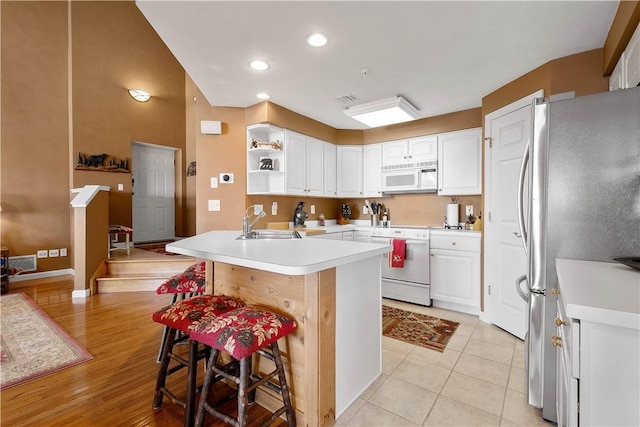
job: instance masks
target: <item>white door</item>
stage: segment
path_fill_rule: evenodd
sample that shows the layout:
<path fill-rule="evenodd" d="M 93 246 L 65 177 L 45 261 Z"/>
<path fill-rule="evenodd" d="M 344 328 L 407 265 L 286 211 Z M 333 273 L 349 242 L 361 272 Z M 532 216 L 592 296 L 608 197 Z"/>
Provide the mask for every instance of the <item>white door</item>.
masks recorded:
<path fill-rule="evenodd" d="M 175 193 L 174 150 L 148 144 L 132 143 L 132 173 L 133 185 L 132 194 L 133 230 L 133 242 L 142 242 L 170 240 L 175 238 Z"/>
<path fill-rule="evenodd" d="M 517 203 L 518 182 L 522 157 L 531 133 L 531 112 L 530 99 L 543 94 L 537 93 L 518 102 L 519 108 L 500 115 L 492 113 L 485 118 L 485 135 L 491 139 L 491 148 L 487 148 L 485 159 L 485 223 L 484 237 L 485 241 L 484 262 L 485 311 L 489 314 L 492 323 L 524 340 L 527 328 L 528 308 L 527 304 L 518 294 L 515 287 L 516 279 L 527 272 L 527 261 L 519 233 Z"/>

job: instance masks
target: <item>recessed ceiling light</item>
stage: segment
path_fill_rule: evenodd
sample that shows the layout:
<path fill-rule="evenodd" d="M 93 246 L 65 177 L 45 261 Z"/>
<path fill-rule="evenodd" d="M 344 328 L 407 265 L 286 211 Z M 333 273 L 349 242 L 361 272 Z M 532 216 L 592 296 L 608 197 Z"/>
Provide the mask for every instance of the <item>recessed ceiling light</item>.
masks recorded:
<path fill-rule="evenodd" d="M 257 94 L 256 95 L 257 98 L 265 100 L 270 98 L 270 95 L 266 93 L 262 92 Z"/>
<path fill-rule="evenodd" d="M 269 64 L 264 61 L 258 60 L 254 60 L 249 63 L 251 68 L 255 70 L 262 71 L 266 70 L 270 67 Z"/>
<path fill-rule="evenodd" d="M 328 37 L 320 33 L 313 33 L 309 35 L 308 35 L 306 40 L 309 45 L 315 47 L 321 47 L 325 46 L 328 42 Z"/>

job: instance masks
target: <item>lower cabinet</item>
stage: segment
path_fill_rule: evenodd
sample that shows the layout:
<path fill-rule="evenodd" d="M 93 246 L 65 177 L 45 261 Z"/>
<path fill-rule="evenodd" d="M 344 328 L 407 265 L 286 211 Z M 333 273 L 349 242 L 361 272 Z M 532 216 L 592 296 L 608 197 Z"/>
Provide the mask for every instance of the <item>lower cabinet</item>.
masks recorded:
<path fill-rule="evenodd" d="M 456 231 L 431 231 L 430 264 L 430 278 L 431 296 L 434 306 L 455 310 L 476 315 L 480 313 L 480 233 Z"/>
<path fill-rule="evenodd" d="M 343 232 L 339 232 L 320 234 L 311 236 L 309 237 L 316 238 L 324 239 L 341 240 L 345 240 L 354 241 L 354 237 L 355 233 L 354 231 L 345 231 Z"/>

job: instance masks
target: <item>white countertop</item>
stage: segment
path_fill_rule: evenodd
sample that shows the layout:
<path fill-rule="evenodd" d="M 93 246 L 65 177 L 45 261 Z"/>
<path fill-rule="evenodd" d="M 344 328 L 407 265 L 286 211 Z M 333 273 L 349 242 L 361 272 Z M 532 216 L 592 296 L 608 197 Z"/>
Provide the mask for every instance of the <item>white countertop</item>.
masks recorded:
<path fill-rule="evenodd" d="M 249 240 L 235 240 L 243 233 L 240 231 L 212 231 L 192 237 L 180 240 L 167 245 L 165 250 L 199 258 L 288 275 L 301 275 L 315 272 L 384 254 L 389 252 L 392 246 L 369 243 L 308 238 L 297 239 Z"/>
<path fill-rule="evenodd" d="M 582 320 L 635 329 L 640 329 L 640 273 L 627 266 L 617 263 L 598 262 L 566 259 L 556 259 L 556 267 L 559 284 L 565 311 L 569 317 Z"/>

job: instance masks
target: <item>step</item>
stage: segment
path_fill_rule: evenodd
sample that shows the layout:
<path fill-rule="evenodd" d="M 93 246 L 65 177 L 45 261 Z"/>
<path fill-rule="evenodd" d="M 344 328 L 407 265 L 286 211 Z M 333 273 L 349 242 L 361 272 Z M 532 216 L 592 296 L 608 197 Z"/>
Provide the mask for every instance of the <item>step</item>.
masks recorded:
<path fill-rule="evenodd" d="M 150 291 L 155 291 L 162 283 L 168 279 L 172 275 L 148 273 L 132 274 L 108 274 L 96 279 L 96 289 L 97 293 L 110 293 L 127 292 Z"/>
<path fill-rule="evenodd" d="M 198 262 L 196 258 L 187 258 L 183 257 L 177 258 L 167 257 L 159 259 L 142 259 L 138 260 L 116 259 L 111 259 L 107 260 L 107 267 L 106 271 L 107 275 L 143 274 L 153 273 L 154 274 L 164 274 L 167 278 L 183 272 L 189 267 Z"/>

